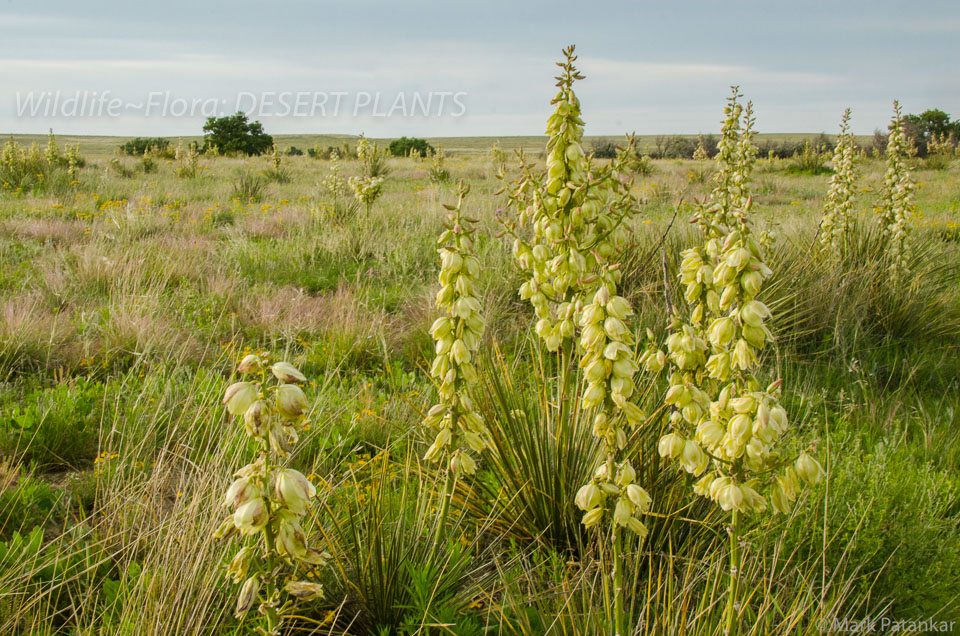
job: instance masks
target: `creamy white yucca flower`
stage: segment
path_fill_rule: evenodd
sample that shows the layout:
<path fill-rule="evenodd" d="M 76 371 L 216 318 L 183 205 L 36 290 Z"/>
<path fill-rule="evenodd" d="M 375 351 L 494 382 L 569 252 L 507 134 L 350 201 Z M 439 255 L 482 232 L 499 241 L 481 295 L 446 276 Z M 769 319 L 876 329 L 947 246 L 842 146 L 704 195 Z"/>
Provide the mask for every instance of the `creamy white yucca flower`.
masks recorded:
<path fill-rule="evenodd" d="M 424 424 L 435 433 L 434 441 L 425 453 L 425 459 L 445 463 L 455 475 L 475 473 L 477 465 L 472 453 L 480 453 L 489 446 L 489 434 L 483 419 L 473 406 L 470 389 L 477 381 L 476 359 L 484 329 L 482 309 L 475 281 L 481 267 L 473 246 L 476 220 L 464 215 L 461 206 L 470 189 L 460 182 L 456 206 L 445 206 L 450 212 L 445 230 L 438 239 L 441 266 L 436 304 L 442 315 L 431 325 L 430 332 L 434 339 L 436 356 L 431 366 L 431 374 L 437 383 L 440 401 L 428 411 Z"/>
<path fill-rule="evenodd" d="M 517 215 L 512 219 L 501 219 L 506 232 L 514 238 L 513 251 L 515 262 L 527 277 L 519 291 L 521 297 L 532 304 L 538 320 L 535 331 L 551 351 L 574 346 L 580 312 L 597 288 L 595 277 L 602 268 L 619 262 L 629 235 L 625 222 L 638 211 L 637 201 L 633 195 L 626 165 L 633 157 L 632 138 L 628 138 L 629 147 L 608 164 L 595 163 L 582 146 L 584 125 L 579 101 L 573 89 L 574 80 L 583 79 L 574 65 L 573 47 L 564 51 L 566 58 L 557 85 L 559 90 L 551 102 L 555 108 L 547 123 L 546 166 L 541 171 L 523 161 L 521 177 L 509 187 L 509 199 Z"/>
<path fill-rule="evenodd" d="M 333 150 L 330 155 L 330 165 L 328 175 L 323 179 L 322 184 L 329 194 L 336 200 L 346 195 L 347 191 L 347 182 L 342 176 L 342 172 L 340 156 L 338 150 Z"/>
<path fill-rule="evenodd" d="M 834 172 L 830 182 L 819 231 L 819 240 L 821 252 L 837 259 L 846 253 L 854 197 L 856 176 L 855 166 L 856 152 L 854 137 L 849 130 L 851 112 L 848 107 L 844 113 L 832 160 Z"/>
<path fill-rule="evenodd" d="M 886 242 L 889 271 L 894 282 L 900 281 L 908 270 L 910 254 L 910 237 L 912 230 L 913 206 L 912 202 L 915 186 L 906 162 L 910 154 L 899 103 L 894 101 L 894 115 L 890 125 L 886 152 L 887 168 L 878 205 L 880 225 Z"/>
<path fill-rule="evenodd" d="M 381 189 L 384 179 L 380 177 L 358 176 L 349 178 L 348 185 L 353 190 L 356 199 L 368 207 L 372 205 L 379 197 L 381 193 Z"/>
<path fill-rule="evenodd" d="M 796 498 L 798 489 L 779 487 L 790 466 L 778 446 L 789 427 L 785 409 L 780 404 L 781 381 L 762 388 L 755 376 L 763 349 L 774 339 L 768 324 L 772 312 L 758 297 L 772 272 L 765 262 L 762 246 L 753 233 L 749 218 L 753 203 L 749 179 L 757 152 L 751 143 L 753 122 L 751 106 L 741 107 L 736 87 L 725 109 L 725 120 L 718 153 L 715 186 L 709 200 L 698 204 L 696 219 L 703 233 L 703 244 L 683 251 L 678 281 L 690 314 L 672 316 L 666 356 L 650 343 L 643 359 L 647 366 L 658 372 L 662 355 L 669 369 L 669 386 L 663 402 L 670 407 L 670 432 L 662 436 L 657 450 L 662 457 L 676 461 L 683 470 L 699 478 L 693 492 L 714 500 L 724 511 L 763 512 L 771 496 L 775 510 L 785 510 Z M 816 471 L 806 459 L 802 464 L 812 477 Z"/>
<path fill-rule="evenodd" d="M 561 351 L 572 358 L 575 353 L 586 384 L 579 398 L 583 410 L 592 420 L 592 433 L 604 443 L 603 469 L 578 494 L 576 503 L 584 512 L 583 523 L 591 528 L 604 519 L 604 510 L 616 514 L 612 525 L 616 534 L 622 526 L 641 534 L 647 533 L 638 518 L 646 509 L 631 504 L 625 493 L 626 484 L 617 485 L 614 465 L 622 465 L 628 430 L 643 421 L 646 416 L 634 401 L 634 376 L 639 367 L 632 325 L 633 308 L 617 291 L 622 277 L 620 265 L 628 235 L 626 223 L 638 210 L 638 201 L 633 197 L 626 163 L 635 159 L 631 141 L 609 165 L 596 162 L 582 149 L 584 124 L 579 100 L 573 89 L 574 82 L 583 78 L 574 65 L 576 57 L 572 46 L 565 50 L 553 103 L 554 109 L 547 122 L 546 166 L 542 171 L 524 163 L 520 179 L 511 185 L 510 200 L 517 213 L 514 221 L 503 221 L 506 232 L 514 237 L 514 260 L 527 277 L 518 293 L 532 304 L 537 318 L 534 331 L 549 351 Z M 599 500 L 594 493 L 606 493 Z"/>
<path fill-rule="evenodd" d="M 299 438 L 297 431 L 304 426 L 309 403 L 299 384 L 307 381 L 306 376 L 292 364 L 281 360 L 269 366 L 266 355 L 247 354 L 238 364 L 237 371 L 251 379 L 231 384 L 226 390 L 223 401 L 231 415 L 243 422 L 243 430 L 261 447 L 257 459 L 239 469 L 224 496 L 223 503 L 231 512 L 214 534 L 216 539 L 238 538 L 243 544 L 228 566 L 227 573 L 236 585 L 243 581 L 237 601 L 236 616 L 243 619 L 254 605 L 259 605 L 258 615 L 265 621 L 265 633 L 278 634 L 285 615 L 294 610 L 292 602 L 278 603 L 281 585 L 287 574 L 325 564 L 325 553 L 309 547 L 309 540 L 301 524 L 318 490 L 303 473 L 285 465 Z M 292 600 L 311 600 L 323 591 L 318 587 L 289 586 L 282 587 Z"/>

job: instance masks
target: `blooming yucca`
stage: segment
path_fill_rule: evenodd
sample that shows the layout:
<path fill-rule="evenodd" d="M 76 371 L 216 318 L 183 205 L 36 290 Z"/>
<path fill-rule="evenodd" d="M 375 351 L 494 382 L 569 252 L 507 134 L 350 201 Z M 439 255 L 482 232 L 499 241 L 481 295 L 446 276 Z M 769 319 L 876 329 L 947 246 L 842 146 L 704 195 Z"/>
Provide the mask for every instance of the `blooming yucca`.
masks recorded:
<path fill-rule="evenodd" d="M 684 251 L 679 280 L 691 312 L 686 318 L 674 314 L 667 343 L 668 357 L 650 346 L 641 361 L 654 370 L 667 358 L 671 365 L 670 385 L 663 402 L 670 406 L 670 431 L 659 440 L 659 455 L 677 461 L 683 470 L 698 478 L 693 492 L 709 498 L 731 514 L 731 574 L 727 613 L 728 631 L 732 621 L 739 557 L 738 530 L 740 513 L 765 511 L 769 499 L 777 511 L 786 512 L 799 493 L 798 475 L 810 484 L 820 479 L 820 465 L 805 452 L 793 462 L 781 456 L 777 444 L 788 428 L 787 413 L 779 403 L 781 381 L 762 388 L 756 376 L 758 354 L 773 337 L 766 323 L 771 311 L 757 298 L 763 283 L 772 273 L 765 263 L 760 244 L 753 234 L 749 219 L 751 206 L 750 175 L 756 152 L 752 142 L 752 107 L 740 105 L 736 86 L 726 105 L 711 201 L 698 204 L 696 219 L 704 234 L 704 244 Z"/>
<path fill-rule="evenodd" d="M 626 428 L 640 423 L 646 417 L 633 400 L 637 367 L 630 317 L 633 312 L 628 301 L 617 293 L 622 275 L 620 264 L 628 233 L 625 223 L 637 210 L 625 164 L 634 154 L 630 147 L 609 164 L 595 164 L 582 148 L 583 126 L 579 101 L 572 88 L 575 81 L 584 78 L 575 67 L 574 46 L 565 49 L 553 112 L 547 123 L 546 170 L 541 172 L 522 161 L 521 173 L 508 197 L 518 212 L 514 221 L 500 220 L 514 239 L 513 257 L 527 278 L 519 289 L 521 297 L 531 302 L 537 317 L 535 332 L 549 351 L 559 351 L 562 367 L 558 381 L 558 403 L 567 400 L 575 382 L 568 372 L 570 362 L 577 357 L 586 385 L 579 398 L 583 411 L 593 418 L 592 433 L 602 441 L 605 452 L 590 482 L 580 487 L 574 502 L 583 512 L 582 522 L 588 528 L 598 528 L 605 539 L 601 549 L 612 549 L 613 622 L 619 634 L 626 627 L 622 601 L 622 529 L 627 529 L 642 537 L 648 532 L 640 518 L 649 509 L 650 497 L 636 481 L 636 471 L 624 454 L 627 438 Z"/>
<path fill-rule="evenodd" d="M 320 585 L 298 581 L 291 574 L 325 564 L 328 555 L 309 546 L 301 522 L 317 492 L 315 486 L 299 471 L 284 465 L 298 439 L 298 429 L 302 426 L 308 402 L 300 386 L 307 378 L 288 362 L 278 362 L 270 366 L 259 356 L 250 353 L 238 364 L 238 372 L 252 378 L 259 376 L 259 381 L 246 380 L 233 383 L 226 389 L 223 401 L 229 413 L 242 422 L 246 433 L 260 444 L 261 452 L 256 460 L 238 470 L 224 497 L 224 505 L 232 511 L 214 534 L 218 539 L 239 536 L 245 545 L 238 551 L 228 566 L 228 575 L 237 585 L 242 583 L 236 606 L 236 615 L 242 618 L 257 604 L 266 621 L 265 633 L 278 634 L 284 617 L 292 610 L 294 601 L 318 598 L 322 592 Z M 274 377 L 275 381 L 270 383 L 268 373 Z"/>
<path fill-rule="evenodd" d="M 473 249 L 474 219 L 463 215 L 462 204 L 470 188 L 460 182 L 456 206 L 447 206 L 449 223 L 438 240 L 441 269 L 439 277 L 440 287 L 436 297 L 436 305 L 444 314 L 432 324 L 430 331 L 435 341 L 436 356 L 431 367 L 431 374 L 439 384 L 440 401 L 428 411 L 424 424 L 437 433 L 425 456 L 426 460 L 443 462 L 455 476 L 474 473 L 476 469 L 474 454 L 482 451 L 489 446 L 489 434 L 481 416 L 474 408 L 471 387 L 477 382 L 476 357 L 484 330 L 482 310 L 475 283 L 480 266 Z"/>
<path fill-rule="evenodd" d="M 505 228 L 514 238 L 513 253 L 517 264 L 528 277 L 520 288 L 521 297 L 531 302 L 537 315 L 536 333 L 551 351 L 557 351 L 565 342 L 568 349 L 575 339 L 579 315 L 598 287 L 597 274 L 605 268 L 618 262 L 629 233 L 623 221 L 637 212 L 637 206 L 619 160 L 609 165 L 594 165 L 582 148 L 583 125 L 579 101 L 572 88 L 574 81 L 583 78 L 572 64 L 576 59 L 572 46 L 564 51 L 565 62 L 557 64 L 564 70 L 557 83 L 560 90 L 553 99 L 555 109 L 547 124 L 548 141 L 545 173 L 540 173 L 524 162 L 521 176 L 512 189 L 510 199 L 517 210 L 517 221 L 505 221 Z M 521 236 L 519 226 L 531 225 L 532 237 Z M 611 269 L 612 278 L 618 279 L 620 274 Z"/>
<path fill-rule="evenodd" d="M 887 246 L 887 254 L 889 261 L 889 269 L 892 281 L 899 281 L 906 272 L 909 258 L 912 206 L 912 199 L 915 186 L 906 163 L 909 155 L 908 142 L 905 132 L 899 103 L 894 101 L 894 114 L 889 129 L 888 143 L 886 151 L 887 169 L 882 187 L 879 205 L 879 219 Z"/>
<path fill-rule="evenodd" d="M 821 251 L 836 257 L 845 254 L 850 222 L 850 212 L 853 206 L 856 176 L 855 167 L 856 152 L 853 134 L 849 132 L 849 123 L 851 111 L 847 107 L 842 118 L 841 127 L 833 157 L 834 174 L 831 179 L 820 227 L 819 239 Z"/>

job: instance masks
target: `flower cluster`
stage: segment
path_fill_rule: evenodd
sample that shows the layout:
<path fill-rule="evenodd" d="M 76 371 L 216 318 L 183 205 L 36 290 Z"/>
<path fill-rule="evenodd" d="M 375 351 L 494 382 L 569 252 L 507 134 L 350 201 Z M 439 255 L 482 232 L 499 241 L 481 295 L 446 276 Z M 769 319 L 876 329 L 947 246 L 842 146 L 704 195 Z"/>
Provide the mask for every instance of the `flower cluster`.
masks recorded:
<path fill-rule="evenodd" d="M 845 251 L 850 222 L 850 214 L 853 204 L 856 178 L 855 165 L 856 153 L 853 134 L 849 132 L 849 123 L 851 112 L 849 108 L 844 112 L 833 158 L 834 174 L 831 179 L 824 208 L 823 218 L 820 225 L 820 234 L 819 238 L 821 250 L 836 257 L 842 255 Z"/>
<path fill-rule="evenodd" d="M 308 600 L 322 596 L 322 588 L 319 584 L 297 580 L 294 576 L 298 570 L 324 565 L 329 555 L 309 546 L 301 522 L 317 492 L 315 487 L 301 472 L 278 463 L 289 456 L 298 438 L 298 428 L 302 426 L 309 403 L 299 385 L 307 380 L 305 376 L 288 362 L 278 362 L 268 367 L 263 358 L 250 353 L 239 363 L 237 371 L 248 376 L 259 376 L 259 382 L 247 380 L 234 383 L 226 389 L 223 402 L 230 414 L 242 420 L 246 433 L 260 444 L 262 451 L 256 460 L 238 470 L 224 497 L 224 503 L 232 512 L 214 533 L 217 538 L 239 537 L 255 539 L 238 550 L 228 567 L 228 576 L 237 584 L 242 584 L 236 607 L 237 617 L 244 617 L 253 606 L 259 604 L 259 612 L 267 619 L 267 633 L 278 633 L 283 616 L 292 608 L 293 600 L 281 598 L 281 587 L 293 599 Z M 282 579 L 285 562 L 293 571 Z M 276 381 L 269 382 L 268 370 Z"/>
<path fill-rule="evenodd" d="M 909 252 L 910 219 L 913 193 L 915 186 L 907 166 L 908 145 L 899 103 L 894 101 L 894 116 L 891 122 L 886 154 L 887 158 L 887 169 L 881 192 L 881 199 L 879 205 L 881 226 L 887 243 L 890 273 L 894 280 L 899 280 L 908 268 Z"/>
<path fill-rule="evenodd" d="M 636 212 L 636 203 L 624 178 L 622 160 L 630 153 L 621 153 L 621 158 L 607 166 L 594 166 L 582 148 L 583 126 L 579 101 L 572 88 L 573 81 L 583 78 L 572 64 L 576 58 L 571 47 L 564 51 L 567 60 L 560 64 L 564 74 L 557 78 L 560 90 L 553 99 L 555 110 L 548 120 L 547 133 L 550 138 L 546 150 L 546 173 L 537 173 L 524 162 L 521 176 L 510 194 L 511 201 L 518 211 L 518 225 L 532 225 L 533 235 L 530 239 L 521 238 L 515 224 L 505 223 L 514 240 L 513 252 L 517 264 L 529 277 L 520 287 L 520 296 L 532 303 L 537 316 L 536 332 L 550 350 L 554 351 L 573 343 L 580 311 L 597 288 L 596 274 L 605 267 L 618 261 L 628 234 L 623 221 Z"/>
<path fill-rule="evenodd" d="M 613 514 L 614 527 L 628 529 L 644 538 L 648 532 L 640 517 L 649 510 L 651 499 L 649 495 L 636 481 L 636 472 L 629 461 L 624 461 L 618 465 L 614 465 L 615 471 L 611 473 L 611 466 L 607 463 L 601 464 L 596 471 L 593 480 L 579 489 L 575 502 L 578 507 L 585 512 L 583 519 L 584 525 L 589 528 L 598 525 L 603 518 L 604 511 L 611 508 L 607 500 L 614 497 Z"/>
<path fill-rule="evenodd" d="M 611 495 L 618 497 L 613 510 L 615 527 L 627 527 L 642 536 L 646 536 L 646 528 L 638 517 L 649 509 L 650 497 L 640 486 L 634 483 L 635 473 L 628 459 L 617 463 L 618 452 L 625 450 L 627 439 L 625 425 L 636 426 L 647 417 L 631 400 L 635 389 L 633 377 L 638 369 L 634 348 L 634 337 L 626 322 L 633 312 L 627 300 L 616 294 L 618 266 L 613 266 L 601 276 L 601 284 L 589 304 L 585 306 L 579 317 L 581 358 L 580 365 L 584 372 L 587 386 L 581 399 L 584 410 L 595 410 L 592 433 L 604 442 L 607 452 L 607 461 L 598 468 L 592 481 L 579 490 L 575 503 L 585 512 L 583 523 L 589 527 L 598 524 L 603 514 L 605 497 Z"/>
<path fill-rule="evenodd" d="M 454 476 L 476 472 L 476 461 L 470 452 L 480 452 L 489 446 L 489 435 L 483 420 L 474 408 L 469 389 L 478 379 L 475 361 L 484 329 L 484 323 L 475 283 L 480 266 L 473 249 L 474 219 L 462 215 L 462 203 L 470 189 L 461 182 L 456 206 L 446 206 L 452 212 L 448 216 L 449 224 L 438 240 L 441 265 L 439 280 L 441 286 L 436 298 L 437 307 L 445 314 L 434 322 L 430 331 L 436 343 L 436 357 L 431 367 L 431 374 L 439 383 L 440 402 L 430 409 L 423 423 L 436 432 L 436 438 L 425 454 L 426 460 L 447 462 Z"/>
<path fill-rule="evenodd" d="M 272 146 L 271 155 L 271 160 L 274 170 L 276 171 L 280 169 L 282 162 L 282 157 L 278 146 L 275 142 Z"/>
<path fill-rule="evenodd" d="M 620 259 L 627 236 L 625 220 L 636 212 L 636 200 L 631 196 L 625 166 L 632 152 L 622 151 L 609 166 L 595 166 L 581 147 L 584 123 L 572 83 L 584 77 L 573 67 L 576 57 L 572 46 L 565 50 L 558 83 L 559 91 L 551 102 L 556 107 L 547 124 L 546 172 L 538 173 L 527 164 L 509 197 L 518 210 L 517 223 L 532 226 L 533 236 L 528 240 L 520 237 L 514 225 L 505 224 L 514 237 L 514 256 L 521 270 L 530 276 L 520 287 L 520 296 L 532 303 L 537 317 L 535 331 L 549 350 L 576 353 L 587 384 L 580 399 L 584 411 L 593 413 L 593 434 L 604 442 L 606 456 L 591 482 L 581 488 L 575 502 L 584 512 L 583 523 L 591 527 L 599 523 L 606 511 L 614 511 L 614 532 L 625 526 L 643 536 L 647 531 L 638 517 L 647 510 L 648 495 L 633 481 L 635 474 L 629 461 L 618 458 L 627 441 L 626 426 L 639 424 L 646 416 L 631 400 L 635 389 L 633 377 L 638 368 L 629 318 L 633 313 L 628 301 L 617 293 L 621 278 Z M 635 502 L 627 492 L 632 484 Z M 615 506 L 607 500 L 615 495 Z"/>
<path fill-rule="evenodd" d="M 346 194 L 346 182 L 341 175 L 340 156 L 338 151 L 334 149 L 330 155 L 330 164 L 329 173 L 322 181 L 323 186 L 334 199 L 338 199 L 342 197 Z"/>
<path fill-rule="evenodd" d="M 780 381 L 762 390 L 754 375 L 759 353 L 773 337 L 766 323 L 771 311 L 756 297 L 772 271 L 765 265 L 761 246 L 754 237 L 748 219 L 752 201 L 749 191 L 749 177 L 756 152 L 751 148 L 752 120 L 749 105 L 744 110 L 737 101 L 740 96 L 735 89 L 724 112 L 727 116 L 719 145 L 718 168 L 710 204 L 701 204 L 698 220 L 704 232 L 704 245 L 684 251 L 679 278 L 691 312 L 687 321 L 674 315 L 667 346 L 672 372 L 665 403 L 671 407 L 671 432 L 662 437 L 657 448 L 661 456 L 677 460 L 684 470 L 696 476 L 711 470 L 697 482 L 694 491 L 717 502 L 725 510 L 760 512 L 768 507 L 763 493 L 770 489 L 776 510 L 784 511 L 797 495 L 795 472 L 802 472 L 813 483 L 819 476 L 819 465 L 809 455 L 802 455 L 795 471 L 776 451 L 777 443 L 788 428 L 787 413 L 779 403 Z M 643 359 L 649 368 L 662 366 L 662 354 L 649 347 Z"/>
<path fill-rule="evenodd" d="M 348 182 L 349 187 L 352 189 L 357 200 L 368 207 L 372 205 L 381 194 L 381 187 L 384 180 L 382 177 L 356 176 L 350 178 Z"/>

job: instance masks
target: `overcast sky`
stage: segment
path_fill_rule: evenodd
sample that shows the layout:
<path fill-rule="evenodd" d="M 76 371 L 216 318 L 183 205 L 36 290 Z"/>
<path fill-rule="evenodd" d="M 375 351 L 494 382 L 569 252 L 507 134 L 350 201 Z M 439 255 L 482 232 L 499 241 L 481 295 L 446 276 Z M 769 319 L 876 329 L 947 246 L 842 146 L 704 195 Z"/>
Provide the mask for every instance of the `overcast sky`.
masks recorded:
<path fill-rule="evenodd" d="M 374 2 L 365 0 L 273 2 L 126 1 L 0 0 L 0 132 L 46 132 L 133 135 L 198 135 L 206 114 L 248 110 L 272 133 L 360 133 L 376 137 L 542 134 L 561 48 L 576 42 L 580 69 L 588 77 L 577 85 L 589 135 L 716 132 L 728 86 L 735 83 L 754 104 L 760 132 L 834 132 L 845 107 L 853 108 L 853 131 L 865 135 L 889 121 L 892 99 L 899 99 L 908 113 L 938 107 L 960 118 L 960 1 L 894 2 L 885 0 L 791 1 L 536 2 L 520 0 Z"/>

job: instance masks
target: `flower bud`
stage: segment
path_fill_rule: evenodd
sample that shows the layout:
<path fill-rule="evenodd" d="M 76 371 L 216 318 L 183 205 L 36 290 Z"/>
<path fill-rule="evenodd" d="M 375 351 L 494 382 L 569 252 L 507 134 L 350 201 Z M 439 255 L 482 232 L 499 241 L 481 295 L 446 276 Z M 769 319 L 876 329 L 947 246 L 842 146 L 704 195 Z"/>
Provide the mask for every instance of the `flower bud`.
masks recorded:
<path fill-rule="evenodd" d="M 306 397 L 301 389 L 297 386 L 293 384 L 280 384 L 276 390 L 277 411 L 283 416 L 291 420 L 300 417 L 305 412 L 308 407 L 308 403 Z"/>
<path fill-rule="evenodd" d="M 223 402 L 227 407 L 229 413 L 236 416 L 243 415 L 249 406 L 257 399 L 258 393 L 257 385 L 249 382 L 238 382 L 231 385 L 226 389 Z"/>
<path fill-rule="evenodd" d="M 278 472 L 275 482 L 275 494 L 280 501 L 295 514 L 301 515 L 305 513 L 307 504 L 316 494 L 316 488 L 302 473 L 293 469 L 282 469 Z"/>
<path fill-rule="evenodd" d="M 281 518 L 276 538 L 276 543 L 278 551 L 282 554 L 292 558 L 301 559 L 305 558 L 307 554 L 306 537 L 304 532 L 297 521 L 292 518 Z"/>
<path fill-rule="evenodd" d="M 661 457 L 669 457 L 672 459 L 677 459 L 683 451 L 684 447 L 684 441 L 682 437 L 676 433 L 670 433 L 660 438 L 658 445 L 658 451 Z"/>
<path fill-rule="evenodd" d="M 718 494 L 718 503 L 724 511 L 739 510 L 743 504 L 743 492 L 737 485 L 731 482 Z"/>
<path fill-rule="evenodd" d="M 237 368 L 237 371 L 244 374 L 259 371 L 262 364 L 261 358 L 253 354 L 248 354 L 242 359 Z"/>
<path fill-rule="evenodd" d="M 322 598 L 323 594 L 323 588 L 322 584 L 303 581 L 296 581 L 292 580 L 285 583 L 284 590 L 290 595 L 298 599 L 307 601 Z"/>
<path fill-rule="evenodd" d="M 601 507 L 597 507 L 590 510 L 583 515 L 582 520 L 583 525 L 588 529 L 594 527 L 602 520 L 604 509 Z"/>
<path fill-rule="evenodd" d="M 246 432 L 253 437 L 262 437 L 268 420 L 268 411 L 266 403 L 261 400 L 257 400 L 247 408 L 244 414 L 244 423 Z"/>
<path fill-rule="evenodd" d="M 807 453 L 803 452 L 797 459 L 795 463 L 796 471 L 797 475 L 805 482 L 809 485 L 815 485 L 820 479 L 823 474 L 823 470 L 818 461 Z"/>
<path fill-rule="evenodd" d="M 306 378 L 301 372 L 288 362 L 282 361 L 274 364 L 271 368 L 271 372 L 282 382 L 288 383 L 305 382 Z"/>
<path fill-rule="evenodd" d="M 626 491 L 628 497 L 633 504 L 637 507 L 639 511 L 644 512 L 648 510 L 652 500 L 648 492 L 637 484 L 631 484 L 627 486 Z"/>
<path fill-rule="evenodd" d="M 247 579 L 242 586 L 237 599 L 235 617 L 239 619 L 244 617 L 254 604 L 256 602 L 260 586 L 260 581 L 259 576 L 254 575 Z"/>
<path fill-rule="evenodd" d="M 269 520 L 266 508 L 262 497 L 253 498 L 242 504 L 237 508 L 234 514 L 234 524 L 241 533 L 245 535 L 249 535 L 261 530 Z"/>
<path fill-rule="evenodd" d="M 575 499 L 575 503 L 580 510 L 589 511 L 601 505 L 603 499 L 599 488 L 591 482 L 578 490 Z"/>
<path fill-rule="evenodd" d="M 695 441 L 691 440 L 687 440 L 684 444 L 680 460 L 684 470 L 694 475 L 698 475 L 708 468 L 709 458 Z"/>
<path fill-rule="evenodd" d="M 229 565 L 227 571 L 228 576 L 233 580 L 234 584 L 239 584 L 241 580 L 245 578 L 249 569 L 250 563 L 254 553 L 254 548 L 251 546 L 245 546 L 234 556 Z"/>
<path fill-rule="evenodd" d="M 235 509 L 248 501 L 262 496 L 262 491 L 256 480 L 245 477 L 236 480 L 231 484 L 226 493 L 224 499 L 224 505 Z"/>

